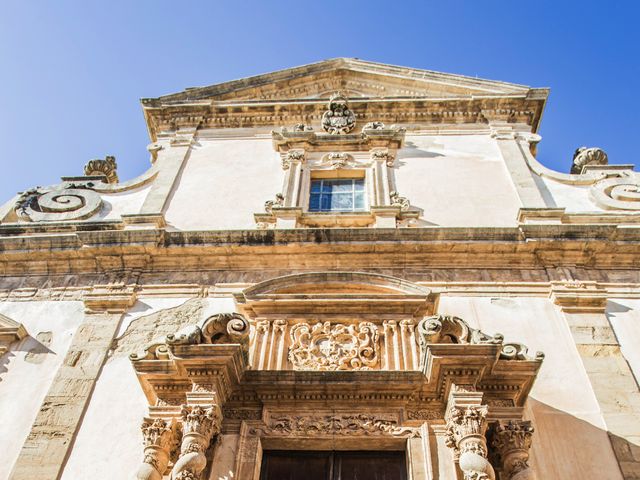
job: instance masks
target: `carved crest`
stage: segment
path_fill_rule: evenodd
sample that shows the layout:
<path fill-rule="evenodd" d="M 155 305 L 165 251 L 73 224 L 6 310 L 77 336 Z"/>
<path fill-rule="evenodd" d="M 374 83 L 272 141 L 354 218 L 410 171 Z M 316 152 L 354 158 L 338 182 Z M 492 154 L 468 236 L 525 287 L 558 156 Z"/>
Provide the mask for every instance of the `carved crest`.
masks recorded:
<path fill-rule="evenodd" d="M 289 353 L 289 359 L 296 370 L 367 370 L 378 365 L 378 336 L 377 327 L 369 322 L 362 322 L 356 325 L 331 324 L 327 322 L 321 323 L 319 322 L 312 326 L 307 323 L 301 323 L 294 326 L 291 330 L 291 337 L 292 343 Z"/>
<path fill-rule="evenodd" d="M 330 99 L 327 112 L 326 110 L 322 117 L 322 126 L 325 131 L 331 134 L 346 134 L 352 131 L 355 125 L 356 120 L 355 115 L 349 108 L 347 98 L 340 94 L 334 94 Z"/>

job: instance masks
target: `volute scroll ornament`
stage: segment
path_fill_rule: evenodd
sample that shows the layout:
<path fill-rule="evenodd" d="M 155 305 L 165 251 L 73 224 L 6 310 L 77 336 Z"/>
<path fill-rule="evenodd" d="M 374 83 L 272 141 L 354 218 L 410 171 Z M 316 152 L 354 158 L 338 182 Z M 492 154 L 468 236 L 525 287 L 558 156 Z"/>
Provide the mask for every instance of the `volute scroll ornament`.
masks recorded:
<path fill-rule="evenodd" d="M 90 182 L 68 182 L 57 186 L 44 188 L 38 187 L 23 192 L 18 199 L 14 207 L 14 211 L 20 220 L 31 222 L 43 222 L 77 220 L 88 218 L 99 211 L 103 203 L 100 195 L 93 190 L 95 183 Z"/>
<path fill-rule="evenodd" d="M 335 94 L 330 97 L 328 108 L 322 116 L 322 126 L 325 131 L 331 134 L 348 134 L 354 129 L 356 121 L 355 115 L 352 110 L 349 109 L 347 98 L 341 94 Z"/>
<path fill-rule="evenodd" d="M 544 353 L 537 351 L 533 357 L 528 354 L 528 348 L 522 343 L 504 343 L 504 335 L 497 333 L 492 336 L 471 327 L 461 318 L 449 315 L 436 315 L 422 319 L 418 325 L 418 343 L 423 351 L 431 344 L 488 344 L 501 345 L 500 360 L 521 360 L 528 361 L 533 360 L 540 361 L 544 359 Z"/>

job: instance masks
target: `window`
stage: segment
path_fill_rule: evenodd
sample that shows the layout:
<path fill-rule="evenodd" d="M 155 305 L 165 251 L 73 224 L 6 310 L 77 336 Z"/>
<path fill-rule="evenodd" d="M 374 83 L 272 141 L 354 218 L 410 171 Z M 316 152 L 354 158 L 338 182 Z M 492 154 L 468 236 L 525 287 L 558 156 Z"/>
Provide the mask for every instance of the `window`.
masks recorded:
<path fill-rule="evenodd" d="M 363 178 L 352 179 L 312 179 L 309 206 L 309 212 L 353 212 L 365 210 L 365 191 Z"/>
<path fill-rule="evenodd" d="M 260 480 L 359 480 L 363 479 L 372 480 L 406 480 L 405 453 L 384 451 L 374 452 L 340 451 L 328 452 L 316 452 L 264 451 Z"/>

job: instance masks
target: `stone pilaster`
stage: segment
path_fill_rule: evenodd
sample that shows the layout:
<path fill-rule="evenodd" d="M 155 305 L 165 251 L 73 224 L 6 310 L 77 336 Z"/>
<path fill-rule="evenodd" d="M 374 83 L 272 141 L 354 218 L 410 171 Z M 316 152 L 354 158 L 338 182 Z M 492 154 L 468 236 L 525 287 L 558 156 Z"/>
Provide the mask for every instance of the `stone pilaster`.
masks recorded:
<path fill-rule="evenodd" d="M 487 419 L 488 407 L 482 404 L 482 393 L 474 391 L 473 387 L 453 385 L 447 406 L 446 421 L 446 443 L 454 452 L 454 456 L 463 475 L 464 480 L 495 480 L 495 474 L 493 468 L 487 459 L 487 445 L 485 435 L 487 428 Z"/>
<path fill-rule="evenodd" d="M 521 134 L 513 130 L 513 125 L 503 121 L 490 121 L 491 136 L 495 138 L 519 198 L 524 208 L 543 208 L 547 206 L 543 198 L 540 190 L 535 181 L 534 174 L 529 168 L 526 156 L 531 154 L 529 147 L 529 139 L 540 138 L 532 134 L 526 135 Z"/>
<path fill-rule="evenodd" d="M 636 445 L 640 438 L 640 395 L 636 381 L 627 361 L 622 354 L 620 346 L 606 314 L 607 294 L 606 290 L 594 282 L 564 281 L 553 282 L 550 297 L 560 308 L 570 330 L 598 403 L 611 440 L 611 444 L 624 478 L 640 478 L 640 451 Z"/>
<path fill-rule="evenodd" d="M 528 463 L 529 455 L 534 429 L 529 421 L 515 421 L 498 421 L 492 427 L 490 444 L 502 468 L 502 474 L 501 478 L 504 480 L 534 480 L 537 478 Z"/>
<path fill-rule="evenodd" d="M 62 365 L 57 372 L 16 462 L 11 476 L 11 480 L 55 480 L 60 476 L 85 412 L 123 314 L 136 301 L 133 287 L 121 285 L 108 286 L 95 286 L 85 299 L 86 311 L 84 320 L 75 333 Z"/>
<path fill-rule="evenodd" d="M 215 404 L 207 407 L 198 405 L 192 406 L 184 405 L 181 412 L 182 436 L 180 455 L 173 468 L 171 475 L 171 480 L 197 480 L 206 467 L 207 463 L 207 458 L 204 453 L 208 448 L 213 437 L 219 434 L 222 421 L 222 415 L 219 406 Z"/>
<path fill-rule="evenodd" d="M 158 173 L 144 202 L 139 213 L 127 215 L 124 220 L 127 225 L 150 225 L 158 228 L 164 226 L 164 214 L 170 196 L 190 154 L 197 128 L 182 128 L 167 140 L 157 142 L 162 147 L 155 151 L 157 156 L 155 162 Z"/>

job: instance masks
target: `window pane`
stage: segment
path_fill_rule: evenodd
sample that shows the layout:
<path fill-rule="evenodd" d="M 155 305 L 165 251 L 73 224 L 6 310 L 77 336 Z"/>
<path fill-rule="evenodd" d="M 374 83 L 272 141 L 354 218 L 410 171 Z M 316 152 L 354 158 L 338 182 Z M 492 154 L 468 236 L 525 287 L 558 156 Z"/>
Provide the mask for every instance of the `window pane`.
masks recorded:
<path fill-rule="evenodd" d="M 314 210 L 316 211 L 320 209 L 320 195 L 315 193 L 312 193 L 310 197 L 309 210 Z"/>
<path fill-rule="evenodd" d="M 321 188 L 321 185 L 322 181 L 320 180 L 313 180 L 311 183 L 311 192 L 320 192 Z"/>
<path fill-rule="evenodd" d="M 355 194 L 355 202 L 354 209 L 359 210 L 364 210 L 365 208 L 365 203 L 364 192 L 358 192 L 356 193 Z"/>
<path fill-rule="evenodd" d="M 351 180 L 339 180 L 333 182 L 333 187 L 332 192 L 334 193 L 347 192 L 351 192 L 353 189 L 353 181 Z"/>
<path fill-rule="evenodd" d="M 329 180 L 323 180 L 322 183 L 322 192 L 325 193 L 331 193 L 333 186 L 331 181 Z"/>
<path fill-rule="evenodd" d="M 331 209 L 335 211 L 335 210 L 344 211 L 348 211 L 353 209 L 353 198 L 351 193 L 345 193 L 347 194 L 341 193 L 343 194 L 336 194 L 332 195 Z"/>
<path fill-rule="evenodd" d="M 364 191 L 364 179 L 358 179 L 354 180 L 354 187 L 355 191 Z"/>

